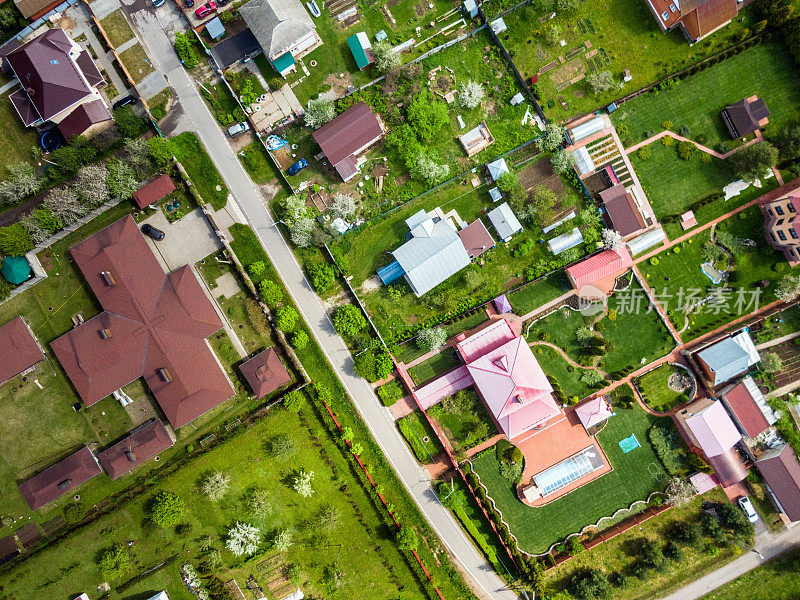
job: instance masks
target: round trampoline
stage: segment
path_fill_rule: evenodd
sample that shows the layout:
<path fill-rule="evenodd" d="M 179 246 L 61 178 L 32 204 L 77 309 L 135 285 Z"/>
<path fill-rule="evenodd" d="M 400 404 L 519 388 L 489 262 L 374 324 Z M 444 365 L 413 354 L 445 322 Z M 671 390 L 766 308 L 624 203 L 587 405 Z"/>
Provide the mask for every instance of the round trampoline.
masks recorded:
<path fill-rule="evenodd" d="M 40 144 L 43 149 L 48 152 L 51 152 L 57 149 L 61 144 L 61 137 L 58 131 L 54 129 L 52 129 L 43 133 L 40 138 Z"/>

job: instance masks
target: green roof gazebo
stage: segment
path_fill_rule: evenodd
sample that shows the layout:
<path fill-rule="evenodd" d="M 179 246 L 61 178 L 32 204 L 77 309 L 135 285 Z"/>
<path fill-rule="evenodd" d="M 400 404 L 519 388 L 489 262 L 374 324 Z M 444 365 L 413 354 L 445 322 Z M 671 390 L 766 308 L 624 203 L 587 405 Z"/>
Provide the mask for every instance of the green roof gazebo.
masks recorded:
<path fill-rule="evenodd" d="M 31 271 L 30 265 L 24 257 L 6 256 L 3 260 L 0 268 L 0 272 L 5 279 L 11 284 L 18 285 L 24 282 L 29 278 Z"/>

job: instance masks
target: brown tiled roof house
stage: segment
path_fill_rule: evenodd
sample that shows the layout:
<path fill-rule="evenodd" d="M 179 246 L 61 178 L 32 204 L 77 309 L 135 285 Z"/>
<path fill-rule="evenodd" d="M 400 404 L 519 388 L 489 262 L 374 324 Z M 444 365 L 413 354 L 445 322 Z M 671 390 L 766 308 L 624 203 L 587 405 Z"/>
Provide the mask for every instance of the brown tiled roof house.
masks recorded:
<path fill-rule="evenodd" d="M 605 215 L 608 224 L 616 230 L 624 237 L 631 235 L 645 228 L 646 224 L 636 203 L 630 192 L 626 190 L 624 184 L 620 183 L 598 193 L 606 210 Z"/>
<path fill-rule="evenodd" d="M 459 231 L 457 233 L 470 258 L 474 259 L 490 249 L 495 247 L 496 243 L 487 229 L 481 219 L 477 219 Z"/>
<path fill-rule="evenodd" d="M 33 511 L 52 501 L 102 472 L 100 465 L 89 447 L 85 447 L 53 465 L 37 475 L 29 479 L 18 486 L 22 495 Z"/>
<path fill-rule="evenodd" d="M 764 480 L 771 498 L 780 512 L 791 522 L 800 521 L 800 463 L 794 450 L 788 444 L 780 448 L 770 451 L 762 458 L 757 461 L 756 465 Z"/>
<path fill-rule="evenodd" d="M 106 473 L 113 479 L 120 477 L 136 468 L 144 462 L 153 458 L 174 444 L 173 440 L 162 422 L 156 419 L 145 423 L 134 430 L 125 438 L 99 454 L 98 459 Z"/>
<path fill-rule="evenodd" d="M 240 371 L 247 381 L 257 398 L 262 398 L 273 391 L 291 382 L 293 377 L 288 373 L 275 348 L 270 347 L 243 363 L 240 367 Z"/>
<path fill-rule="evenodd" d="M 359 101 L 329 122 L 323 125 L 312 134 L 325 156 L 345 183 L 358 174 L 358 158 L 363 153 L 383 136 L 384 130 L 380 121 L 366 103 Z"/>
<path fill-rule="evenodd" d="M 8 96 L 26 127 L 42 125 L 47 122 L 55 123 L 66 139 L 78 134 L 88 135 L 110 124 L 112 117 L 97 88 L 105 82 L 93 59 L 60 28 L 53 28 L 11 52 L 5 58 L 22 87 Z"/>
<path fill-rule="evenodd" d="M 174 191 L 176 188 L 171 178 L 168 174 L 164 174 L 149 182 L 137 190 L 133 195 L 133 200 L 139 208 L 144 208 L 152 204 L 161 200 Z"/>
<path fill-rule="evenodd" d="M 738 14 L 740 4 L 735 0 L 672 0 L 647 0 L 648 6 L 662 31 L 666 32 L 676 28 L 680 29 L 688 41 L 693 44 L 727 24 Z"/>
<path fill-rule="evenodd" d="M 205 339 L 223 327 L 220 318 L 202 289 L 192 268 L 186 265 L 165 275 L 132 218 L 128 215 L 71 248 L 71 255 L 105 311 L 52 342 L 51 346 L 84 403 L 89 406 L 142 376 L 174 429 L 182 426 L 233 396 L 233 388 Z"/>
<path fill-rule="evenodd" d="M 754 95 L 728 106 L 722 110 L 722 117 L 729 132 L 734 139 L 746 136 L 767 125 L 769 121 L 770 112 L 763 100 Z"/>
<path fill-rule="evenodd" d="M 31 368 L 44 358 L 42 351 L 24 319 L 19 316 L 0 326 L 0 367 L 0 384 Z"/>

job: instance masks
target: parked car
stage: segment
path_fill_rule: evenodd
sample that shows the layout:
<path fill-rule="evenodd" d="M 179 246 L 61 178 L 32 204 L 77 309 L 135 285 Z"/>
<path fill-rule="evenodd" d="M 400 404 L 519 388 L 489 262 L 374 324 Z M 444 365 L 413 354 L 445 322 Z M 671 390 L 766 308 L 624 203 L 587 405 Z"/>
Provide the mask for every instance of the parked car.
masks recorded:
<path fill-rule="evenodd" d="M 231 126 L 228 130 L 228 134 L 232 137 L 234 137 L 250 129 L 249 123 L 244 121 Z"/>
<path fill-rule="evenodd" d="M 192 8 L 194 5 L 194 0 L 184 0 L 185 2 L 185 7 L 188 8 Z"/>
<path fill-rule="evenodd" d="M 152 0 L 153 7 L 156 8 L 157 8 L 164 5 L 166 0 Z"/>
<path fill-rule="evenodd" d="M 741 496 L 738 501 L 739 506 L 745 514 L 750 522 L 753 523 L 757 522 L 759 518 L 748 496 Z"/>
<path fill-rule="evenodd" d="M 213 2 L 208 2 L 195 10 L 195 15 L 196 13 L 197 18 L 201 19 L 213 12 L 217 9 L 216 3 L 212 1 Z"/>
<path fill-rule="evenodd" d="M 141 228 L 142 233 L 146 235 L 154 240 L 159 241 L 165 239 L 165 233 L 159 229 L 147 223 L 144 223 Z"/>
<path fill-rule="evenodd" d="M 130 105 L 135 105 L 138 101 L 138 97 L 132 95 L 128 95 L 114 102 L 113 107 L 114 110 Z"/>
<path fill-rule="evenodd" d="M 288 175 L 296 175 L 300 171 L 308 166 L 308 160 L 304 158 L 298 161 L 290 166 L 287 170 Z"/>

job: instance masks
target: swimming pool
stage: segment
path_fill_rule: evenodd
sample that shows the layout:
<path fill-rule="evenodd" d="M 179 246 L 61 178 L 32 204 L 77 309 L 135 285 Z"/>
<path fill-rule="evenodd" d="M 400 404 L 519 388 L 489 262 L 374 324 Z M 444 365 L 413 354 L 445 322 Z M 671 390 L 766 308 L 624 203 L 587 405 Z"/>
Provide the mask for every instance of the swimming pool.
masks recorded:
<path fill-rule="evenodd" d="M 583 477 L 604 466 L 604 462 L 596 447 L 592 445 L 579 453 L 535 475 L 533 479 L 542 497 L 552 494 Z"/>

